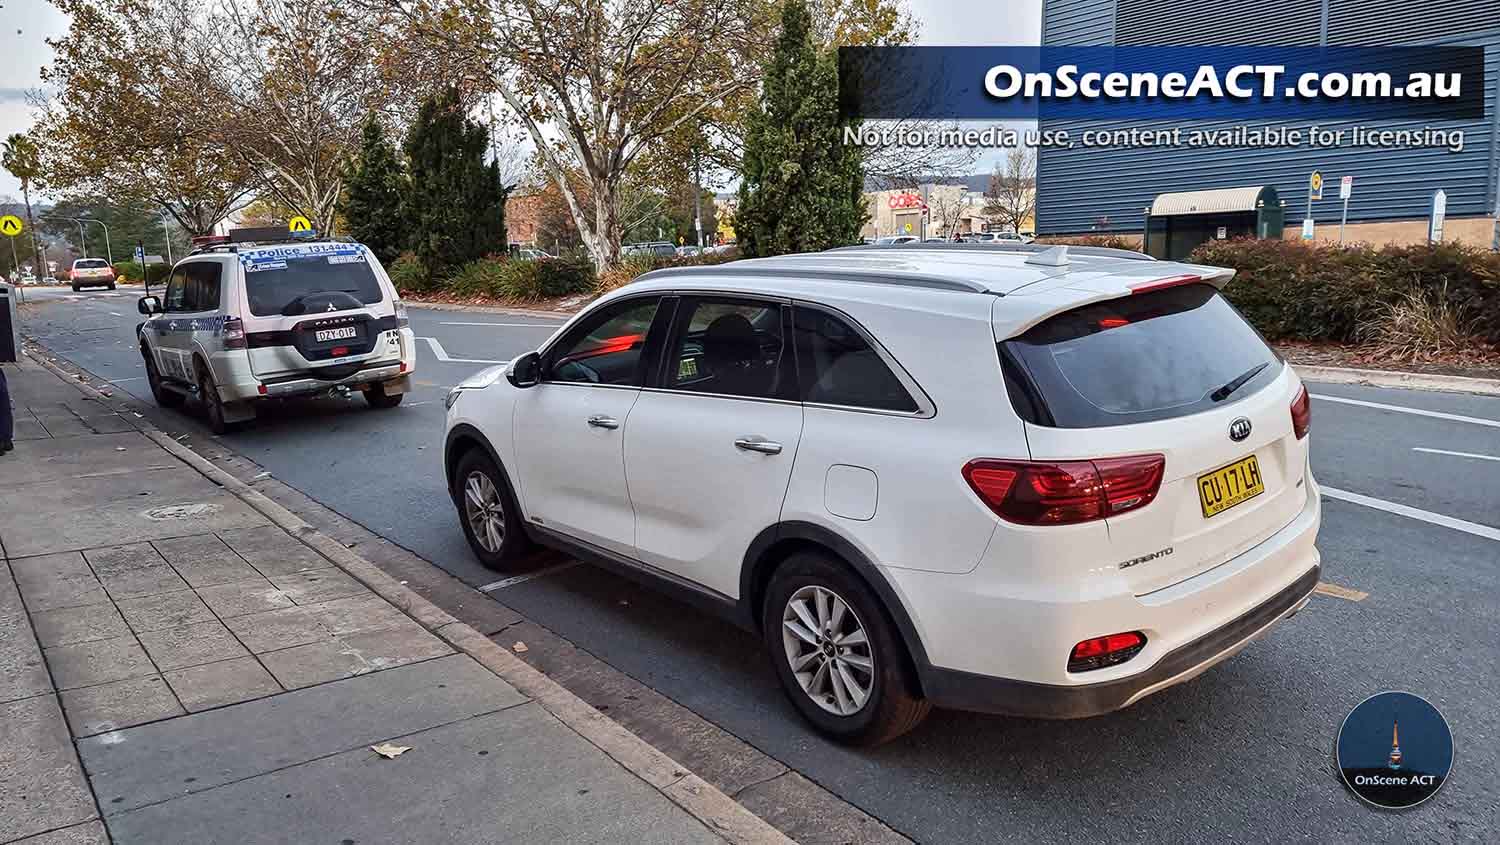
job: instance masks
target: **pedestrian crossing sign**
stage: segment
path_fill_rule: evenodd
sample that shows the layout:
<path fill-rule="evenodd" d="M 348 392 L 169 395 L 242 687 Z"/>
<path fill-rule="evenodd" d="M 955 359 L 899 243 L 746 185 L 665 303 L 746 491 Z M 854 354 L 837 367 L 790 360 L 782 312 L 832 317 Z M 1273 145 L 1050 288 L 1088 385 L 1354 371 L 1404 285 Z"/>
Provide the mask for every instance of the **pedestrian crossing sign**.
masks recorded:
<path fill-rule="evenodd" d="M 310 222 L 305 216 L 295 216 L 288 222 L 288 230 L 292 233 L 306 233 L 312 231 L 312 227 Z"/>
<path fill-rule="evenodd" d="M 21 219 L 14 215 L 0 216 L 0 234 L 14 237 L 22 232 L 24 227 Z"/>

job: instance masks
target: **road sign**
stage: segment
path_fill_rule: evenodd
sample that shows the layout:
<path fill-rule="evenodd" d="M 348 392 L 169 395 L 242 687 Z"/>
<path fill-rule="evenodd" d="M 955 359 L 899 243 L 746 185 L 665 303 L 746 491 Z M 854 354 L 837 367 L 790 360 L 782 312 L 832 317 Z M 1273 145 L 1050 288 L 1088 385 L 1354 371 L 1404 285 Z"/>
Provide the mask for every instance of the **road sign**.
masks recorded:
<path fill-rule="evenodd" d="M 1303 220 L 1301 236 L 1302 240 L 1313 240 L 1315 229 L 1313 218 L 1309 217 Z"/>
<path fill-rule="evenodd" d="M 1439 188 L 1433 195 L 1430 218 L 1429 241 L 1434 243 L 1442 240 L 1446 211 L 1446 192 Z"/>
<path fill-rule="evenodd" d="M 1310 174 L 1309 181 L 1309 190 L 1310 200 L 1321 200 L 1324 181 L 1320 171 L 1315 170 Z"/>
<path fill-rule="evenodd" d="M 295 216 L 288 222 L 288 230 L 292 233 L 297 233 L 312 232 L 312 227 L 310 222 L 306 217 L 300 216 Z"/>
<path fill-rule="evenodd" d="M 134 262 L 137 264 L 144 265 L 145 261 L 145 255 L 143 246 L 138 245 L 134 250 Z"/>
<path fill-rule="evenodd" d="M 1341 178 L 1340 185 L 1340 199 L 1347 200 L 1352 194 L 1352 189 L 1354 180 L 1353 176 L 1346 175 Z"/>
<path fill-rule="evenodd" d="M 1226 226 L 1218 226 L 1216 232 L 1216 239 L 1223 240 L 1228 238 L 1228 231 Z"/>
<path fill-rule="evenodd" d="M 0 218 L 0 234 L 13 237 L 20 234 L 24 228 L 22 220 L 18 217 L 14 215 L 6 215 Z"/>

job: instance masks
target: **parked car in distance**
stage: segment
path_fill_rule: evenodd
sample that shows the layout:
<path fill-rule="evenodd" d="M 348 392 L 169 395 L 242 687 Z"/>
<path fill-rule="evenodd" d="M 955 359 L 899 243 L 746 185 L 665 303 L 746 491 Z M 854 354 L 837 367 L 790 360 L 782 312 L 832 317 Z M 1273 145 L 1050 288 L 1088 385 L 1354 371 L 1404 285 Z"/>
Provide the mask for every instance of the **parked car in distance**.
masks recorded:
<path fill-rule="evenodd" d="M 676 248 L 676 254 L 680 257 L 687 257 L 698 256 L 705 251 L 696 245 L 684 245 Z"/>
<path fill-rule="evenodd" d="M 545 260 L 554 259 L 557 257 L 540 249 L 532 247 L 522 247 L 516 252 L 517 257 L 524 260 Z"/>
<path fill-rule="evenodd" d="M 909 235 L 902 235 L 898 236 L 889 236 L 876 239 L 875 245 L 887 245 L 902 244 L 918 242 L 919 238 Z"/>
<path fill-rule="evenodd" d="M 651 255 L 672 257 L 677 255 L 677 247 L 669 242 L 665 241 L 650 242 L 630 244 L 622 246 L 622 255 Z"/>
<path fill-rule="evenodd" d="M 596 301 L 537 349 L 469 378 L 448 394 L 444 458 L 450 496 L 477 560 L 501 571 L 521 563 L 533 541 L 632 576 L 760 634 L 790 702 L 818 730 L 841 743 L 876 744 L 908 732 L 935 706 L 1036 718 L 1080 718 L 1122 709 L 1225 660 L 1304 607 L 1319 579 L 1320 496 L 1309 465 L 1310 400 L 1298 377 L 1220 294 L 1234 270 L 1161 261 L 1128 251 L 1069 247 L 969 250 L 913 244 L 864 247 L 655 271 Z"/>
<path fill-rule="evenodd" d="M 67 277 L 73 291 L 77 292 L 83 287 L 106 287 L 110 290 L 116 289 L 116 274 L 114 268 L 103 258 L 79 258 L 74 261 Z"/>

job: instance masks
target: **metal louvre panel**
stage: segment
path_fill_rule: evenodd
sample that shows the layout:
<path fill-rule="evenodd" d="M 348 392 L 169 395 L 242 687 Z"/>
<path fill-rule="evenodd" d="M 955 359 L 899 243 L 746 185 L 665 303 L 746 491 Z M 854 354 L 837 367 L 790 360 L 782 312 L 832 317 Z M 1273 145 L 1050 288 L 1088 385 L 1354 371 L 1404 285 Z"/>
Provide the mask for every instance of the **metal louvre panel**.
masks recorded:
<path fill-rule="evenodd" d="M 1421 2 L 1392 2 L 1388 0 L 1327 0 L 1329 8 L 1327 40 L 1330 45 L 1378 45 L 1422 43 L 1483 34 L 1488 30 L 1497 30 L 1492 43 L 1500 41 L 1500 3 L 1495 0 L 1425 0 Z"/>
<path fill-rule="evenodd" d="M 1108 45 L 1113 37 L 1116 0 L 1044 0 L 1043 44 L 1051 46 L 1062 45 Z"/>
<path fill-rule="evenodd" d="M 1272 4 L 1259 0 L 1198 0 L 1194 2 L 1179 0 L 1119 0 L 1116 16 L 1115 43 L 1121 45 L 1242 44 L 1259 45 L 1318 45 L 1323 0 L 1285 0 Z"/>

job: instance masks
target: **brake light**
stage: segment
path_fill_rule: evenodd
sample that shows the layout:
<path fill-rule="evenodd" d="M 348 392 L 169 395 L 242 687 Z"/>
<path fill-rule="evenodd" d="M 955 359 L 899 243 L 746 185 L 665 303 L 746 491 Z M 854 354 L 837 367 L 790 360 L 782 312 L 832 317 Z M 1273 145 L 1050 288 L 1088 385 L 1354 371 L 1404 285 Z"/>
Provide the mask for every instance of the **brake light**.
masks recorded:
<path fill-rule="evenodd" d="M 234 317 L 227 317 L 224 321 L 221 334 L 223 349 L 244 349 L 247 345 L 246 336 L 241 319 Z"/>
<path fill-rule="evenodd" d="M 971 461 L 962 468 L 963 477 L 975 492 L 996 515 L 1015 523 L 1033 525 L 1058 525 L 1082 523 L 1120 514 L 1147 506 L 1159 492 L 1165 461 L 1161 454 L 1066 462 L 1032 462 L 979 459 Z"/>
<path fill-rule="evenodd" d="M 1297 439 L 1303 439 L 1309 433 L 1311 420 L 1310 398 L 1305 386 L 1299 387 L 1299 392 L 1291 403 L 1290 410 L 1294 432 Z"/>
<path fill-rule="evenodd" d="M 1139 653 L 1146 643 L 1146 638 L 1140 631 L 1108 635 L 1081 641 L 1073 647 L 1068 663 L 1068 672 L 1083 672 L 1120 664 L 1129 660 Z"/>
<path fill-rule="evenodd" d="M 1135 285 L 1130 285 L 1131 294 L 1139 294 L 1184 285 L 1202 282 L 1202 276 L 1195 274 L 1182 274 L 1145 282 Z"/>
<path fill-rule="evenodd" d="M 409 326 L 409 319 L 405 303 L 398 299 L 394 301 L 394 312 L 397 328 L 405 328 Z"/>

